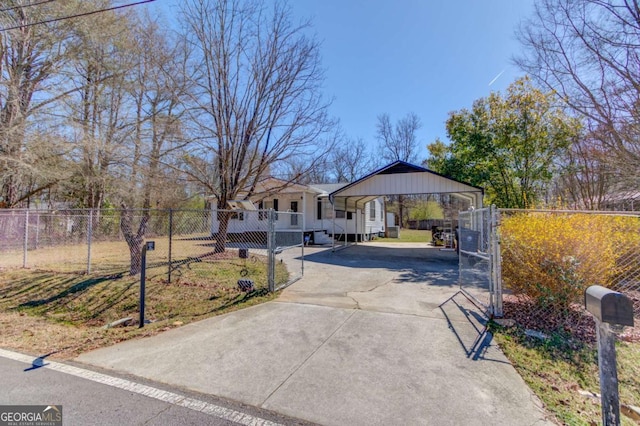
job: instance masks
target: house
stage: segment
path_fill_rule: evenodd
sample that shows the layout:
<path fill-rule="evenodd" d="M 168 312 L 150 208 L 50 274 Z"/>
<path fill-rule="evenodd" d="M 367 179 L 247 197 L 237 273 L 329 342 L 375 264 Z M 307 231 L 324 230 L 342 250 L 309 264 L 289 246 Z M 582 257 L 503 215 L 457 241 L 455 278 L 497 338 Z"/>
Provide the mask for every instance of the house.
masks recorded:
<path fill-rule="evenodd" d="M 243 242 L 254 241 L 261 245 L 265 244 L 268 227 L 267 215 L 270 208 L 277 212 L 274 226 L 276 233 L 276 245 L 281 246 L 299 244 L 303 238 L 317 244 L 327 244 L 336 241 L 364 241 L 385 231 L 385 196 L 415 194 L 449 194 L 463 200 L 475 208 L 482 208 L 484 192 L 482 188 L 452 179 L 419 166 L 402 161 L 395 161 L 351 183 L 300 185 L 270 177 L 258 183 L 250 199 L 249 209 L 235 210 L 228 227 L 229 238 L 240 237 Z M 218 215 L 212 214 L 212 234 L 216 234 L 219 228 Z"/>
<path fill-rule="evenodd" d="M 230 240 L 253 232 L 253 239 L 262 244 L 266 242 L 266 233 L 268 229 L 267 211 L 273 209 L 276 213 L 274 227 L 277 232 L 278 245 L 286 245 L 295 243 L 301 231 L 312 244 L 330 244 L 332 235 L 339 240 L 367 240 L 384 232 L 384 198 L 378 196 L 356 211 L 347 211 L 335 210 L 329 199 L 330 194 L 348 185 L 348 183 L 328 184 L 313 184 L 307 185 L 293 184 L 270 176 L 257 184 L 253 195 L 248 198 L 252 203 L 252 207 L 234 212 L 230 220 L 227 230 Z M 215 235 L 219 229 L 218 215 L 213 213 L 211 232 Z M 293 237 L 287 238 L 288 231 Z M 212 203 L 213 209 L 216 203 Z"/>

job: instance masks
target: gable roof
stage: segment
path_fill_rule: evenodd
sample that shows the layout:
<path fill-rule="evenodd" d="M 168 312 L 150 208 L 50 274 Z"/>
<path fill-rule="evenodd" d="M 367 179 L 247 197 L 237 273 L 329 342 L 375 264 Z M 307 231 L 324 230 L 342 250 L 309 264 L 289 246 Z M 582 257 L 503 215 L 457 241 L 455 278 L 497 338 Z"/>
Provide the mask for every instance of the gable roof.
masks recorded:
<path fill-rule="evenodd" d="M 318 192 L 322 193 L 323 195 L 327 195 L 344 187 L 350 184 L 348 183 L 350 182 L 343 182 L 341 183 L 335 183 L 315 184 L 311 184 L 309 185 L 310 187 L 318 190 Z"/>
<path fill-rule="evenodd" d="M 432 194 L 439 193 L 470 194 L 466 196 L 475 199 L 476 207 L 480 207 L 482 203 L 483 189 L 448 177 L 419 166 L 402 161 L 395 161 L 331 193 L 329 197 L 336 209 L 353 211 L 366 203 L 380 196 L 387 195 Z"/>

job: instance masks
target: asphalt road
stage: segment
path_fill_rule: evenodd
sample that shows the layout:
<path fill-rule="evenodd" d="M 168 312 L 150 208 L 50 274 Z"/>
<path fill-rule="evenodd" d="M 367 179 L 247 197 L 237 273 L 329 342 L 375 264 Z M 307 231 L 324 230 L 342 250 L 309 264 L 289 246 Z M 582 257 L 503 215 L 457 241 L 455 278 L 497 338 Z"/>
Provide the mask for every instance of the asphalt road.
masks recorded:
<path fill-rule="evenodd" d="M 134 378 L 122 376 L 107 375 L 98 371 L 40 359 L 30 363 L 9 359 L 4 356 L 21 359 L 26 357 L 3 351 L 0 355 L 0 405 L 62 405 L 63 425 L 234 425 L 238 424 L 269 425 L 305 425 L 309 423 L 285 417 L 271 412 L 213 397 Z M 101 382 L 114 383 L 109 385 Z"/>

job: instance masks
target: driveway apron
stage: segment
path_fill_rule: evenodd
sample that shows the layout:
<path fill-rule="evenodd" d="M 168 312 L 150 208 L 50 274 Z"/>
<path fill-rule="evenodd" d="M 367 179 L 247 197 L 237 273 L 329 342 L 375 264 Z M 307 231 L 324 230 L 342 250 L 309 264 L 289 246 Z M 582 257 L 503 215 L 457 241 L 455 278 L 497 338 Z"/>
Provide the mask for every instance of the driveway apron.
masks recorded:
<path fill-rule="evenodd" d="M 194 323 L 148 338 L 127 342 L 81 355 L 77 361 L 246 403 L 312 422 L 329 425 L 381 425 L 396 424 L 419 425 L 479 425 L 550 424 L 537 400 L 483 328 L 484 321 L 479 309 L 458 293 L 456 255 L 419 244 L 396 244 L 366 243 L 335 252 L 324 248 L 305 248 L 305 276 L 288 288 L 274 301 Z"/>

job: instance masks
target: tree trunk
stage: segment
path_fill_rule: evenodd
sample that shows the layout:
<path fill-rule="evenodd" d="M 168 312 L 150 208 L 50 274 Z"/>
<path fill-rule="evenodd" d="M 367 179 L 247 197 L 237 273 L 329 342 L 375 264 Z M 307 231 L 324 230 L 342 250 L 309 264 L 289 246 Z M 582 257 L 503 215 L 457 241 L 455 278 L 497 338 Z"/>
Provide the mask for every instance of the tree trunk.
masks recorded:
<path fill-rule="evenodd" d="M 148 221 L 150 217 L 150 213 L 148 209 L 144 211 L 136 233 L 133 232 L 133 210 L 128 208 L 123 203 L 120 222 L 120 227 L 124 237 L 128 245 L 130 254 L 130 267 L 129 274 L 132 276 L 139 274 L 141 271 L 141 252 Z"/>
<path fill-rule="evenodd" d="M 141 266 L 142 260 L 141 255 L 142 251 L 143 241 L 141 238 L 133 238 L 131 241 L 127 240 L 129 248 L 130 254 L 130 267 L 129 274 L 132 276 L 139 274 L 141 271 Z"/>
<path fill-rule="evenodd" d="M 217 210 L 217 217 L 219 224 L 218 232 L 216 236 L 216 242 L 214 248 L 214 253 L 221 253 L 225 252 L 229 221 L 230 220 L 231 212 L 224 210 Z"/>

